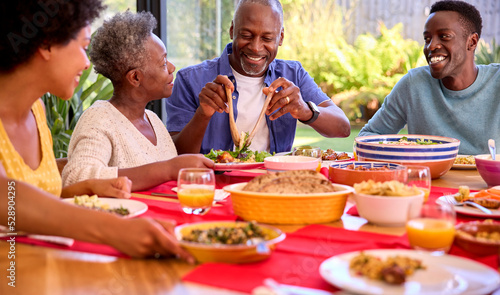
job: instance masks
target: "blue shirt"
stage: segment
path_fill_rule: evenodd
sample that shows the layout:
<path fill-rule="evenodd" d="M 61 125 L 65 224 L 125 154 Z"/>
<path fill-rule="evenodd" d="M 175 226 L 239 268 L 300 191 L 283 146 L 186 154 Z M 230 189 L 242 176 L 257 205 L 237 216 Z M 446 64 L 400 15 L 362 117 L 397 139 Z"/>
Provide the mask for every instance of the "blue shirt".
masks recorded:
<path fill-rule="evenodd" d="M 488 153 L 487 140 L 491 138 L 500 143 L 500 64 L 491 64 L 489 65 L 478 65 L 478 74 L 474 83 L 465 89 L 458 91 L 449 90 L 443 85 L 441 80 L 432 77 L 428 66 L 420 67 L 409 71 L 395 86 L 373 118 L 361 129 L 359 136 L 382 134 L 396 134 L 407 124 L 409 134 L 435 135 L 455 138 L 461 141 L 459 149 L 459 154 L 475 155 Z"/>
<path fill-rule="evenodd" d="M 172 96 L 166 100 L 167 122 L 167 129 L 171 132 L 180 132 L 191 119 L 199 105 L 199 94 L 206 83 L 211 82 L 219 75 L 227 75 L 235 87 L 233 105 L 237 119 L 238 87 L 229 63 L 229 56 L 232 52 L 232 43 L 228 43 L 221 57 L 205 61 L 199 64 L 187 67 L 178 71 L 174 84 Z M 299 62 L 274 59 L 269 66 L 264 81 L 266 87 L 280 77 L 284 77 L 299 87 L 304 101 L 313 101 L 316 105 L 329 100 L 328 96 L 319 88 L 312 78 Z M 215 112 L 208 125 L 202 142 L 201 153 L 207 153 L 212 149 L 232 150 L 234 144 L 230 133 L 229 120 L 229 114 Z M 265 118 L 270 132 L 270 152 L 282 152 L 291 150 L 295 135 L 297 120 L 288 113 L 272 122 L 266 114 Z"/>

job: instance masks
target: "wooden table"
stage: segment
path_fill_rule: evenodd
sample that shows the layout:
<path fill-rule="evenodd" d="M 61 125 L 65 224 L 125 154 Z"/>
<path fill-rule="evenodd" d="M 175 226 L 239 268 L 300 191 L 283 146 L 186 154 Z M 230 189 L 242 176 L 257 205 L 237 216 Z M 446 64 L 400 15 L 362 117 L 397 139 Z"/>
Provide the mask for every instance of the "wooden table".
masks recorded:
<path fill-rule="evenodd" d="M 151 294 L 242 294 L 237 292 L 214 288 L 207 286 L 181 282 L 181 277 L 195 267 L 181 261 L 173 259 L 156 260 L 152 259 L 128 259 L 34 246 L 17 243 L 15 247 L 16 261 L 16 288 L 7 285 L 7 269 L 10 262 L 8 258 L 9 244 L 1 240 L 0 245 L 0 294 Z M 436 186 L 457 188 L 461 185 L 467 185 L 472 189 L 482 189 L 487 187 L 476 170 L 451 170 L 440 179 L 432 180 L 432 185 Z M 364 218 L 344 215 L 342 220 L 328 225 L 354 230 L 361 230 L 389 234 L 404 234 L 404 228 L 389 228 L 379 227 L 368 224 Z M 278 226 L 286 232 L 294 231 L 301 226 Z"/>

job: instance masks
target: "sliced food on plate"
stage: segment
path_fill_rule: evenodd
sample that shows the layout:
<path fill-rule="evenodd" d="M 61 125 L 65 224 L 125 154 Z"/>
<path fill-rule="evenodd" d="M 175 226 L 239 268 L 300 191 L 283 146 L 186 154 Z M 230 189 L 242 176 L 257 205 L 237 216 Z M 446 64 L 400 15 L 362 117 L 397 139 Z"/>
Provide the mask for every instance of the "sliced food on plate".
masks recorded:
<path fill-rule="evenodd" d="M 500 284 L 500 276 L 496 270 L 484 264 L 468 259 L 452 255 L 434 256 L 425 252 L 397 249 L 382 249 L 378 250 L 368 250 L 339 254 L 324 261 L 320 266 L 320 275 L 328 282 L 345 291 L 357 294 L 371 294 L 375 295 L 396 294 L 424 294 L 428 295 L 449 294 L 488 294 L 497 289 Z M 390 282 L 384 279 L 383 271 L 387 275 Z M 402 269 L 395 270 L 394 264 Z M 402 278 L 395 280 L 400 274 Z"/>
<path fill-rule="evenodd" d="M 405 282 L 407 277 L 413 274 L 415 271 L 427 268 L 420 259 L 416 259 L 401 255 L 389 256 L 386 259 L 382 259 L 373 255 L 369 255 L 362 251 L 350 260 L 349 268 L 359 275 L 367 277 L 371 279 L 383 281 L 390 284 L 401 284 Z"/>
<path fill-rule="evenodd" d="M 459 192 L 453 195 L 457 202 L 463 202 L 470 201 L 478 204 L 484 207 L 491 209 L 498 209 L 500 206 L 500 190 L 492 188 L 488 189 L 480 190 L 479 192 L 471 194 L 468 186 L 459 186 Z"/>

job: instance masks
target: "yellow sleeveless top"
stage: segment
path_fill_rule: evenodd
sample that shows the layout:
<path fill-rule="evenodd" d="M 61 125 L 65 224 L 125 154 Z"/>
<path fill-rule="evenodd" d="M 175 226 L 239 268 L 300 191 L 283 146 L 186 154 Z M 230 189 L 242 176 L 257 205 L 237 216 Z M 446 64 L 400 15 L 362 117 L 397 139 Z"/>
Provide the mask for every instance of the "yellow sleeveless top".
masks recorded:
<path fill-rule="evenodd" d="M 40 99 L 33 104 L 32 109 L 36 122 L 40 140 L 42 154 L 42 158 L 38 168 L 32 170 L 25 162 L 15 149 L 6 132 L 0 119 L 0 162 L 6 171 L 7 177 L 17 180 L 20 180 L 33 185 L 60 198 L 62 187 L 62 181 L 58 170 L 53 151 L 51 134 L 47 124 L 43 105 Z"/>

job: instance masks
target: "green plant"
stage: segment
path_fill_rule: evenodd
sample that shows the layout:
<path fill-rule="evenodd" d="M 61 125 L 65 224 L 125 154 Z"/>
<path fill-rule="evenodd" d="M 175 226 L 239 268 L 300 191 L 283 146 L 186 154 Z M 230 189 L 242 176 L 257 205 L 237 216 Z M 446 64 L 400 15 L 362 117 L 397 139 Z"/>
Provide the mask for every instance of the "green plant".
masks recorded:
<path fill-rule="evenodd" d="M 51 132 L 53 140 L 53 150 L 56 158 L 66 157 L 71 135 L 75 127 L 77 122 L 84 110 L 90 106 L 95 100 L 107 100 L 113 95 L 113 87 L 110 81 L 102 75 L 92 75 L 92 63 L 89 68 L 84 70 L 77 87 L 72 97 L 67 100 L 63 100 L 51 93 L 47 93 L 42 96 L 46 111 L 47 123 Z"/>
<path fill-rule="evenodd" d="M 320 86 L 325 93 L 333 99 L 336 104 L 340 106 L 352 121 L 364 120 L 368 109 L 367 105 L 376 101 L 381 103 L 400 78 L 412 68 L 426 64 L 421 47 L 417 41 L 402 38 L 403 24 L 398 24 L 391 28 L 387 28 L 383 23 L 379 23 L 380 35 L 363 34 L 358 36 L 352 44 L 348 43 L 346 37 L 351 28 L 349 26 L 349 16 L 351 11 L 342 9 L 335 1 L 311 0 L 282 0 L 285 16 L 285 39 L 283 45 L 279 50 L 278 57 L 283 59 L 298 60 Z M 352 10 L 358 4 L 354 0 Z"/>
<path fill-rule="evenodd" d="M 500 44 L 496 44 L 496 43 L 495 39 L 492 40 L 491 45 L 485 42 L 481 39 L 475 56 L 475 60 L 477 64 L 483 64 L 500 63 Z"/>

